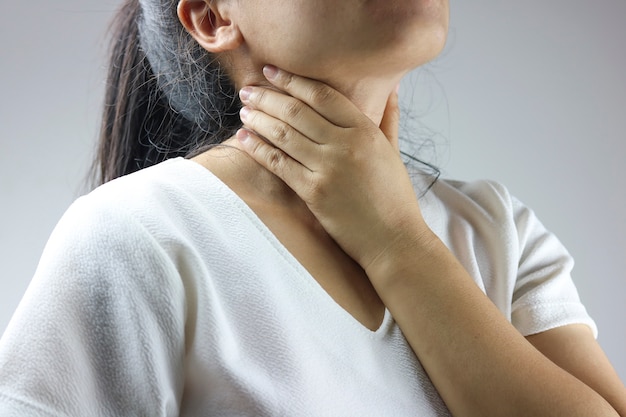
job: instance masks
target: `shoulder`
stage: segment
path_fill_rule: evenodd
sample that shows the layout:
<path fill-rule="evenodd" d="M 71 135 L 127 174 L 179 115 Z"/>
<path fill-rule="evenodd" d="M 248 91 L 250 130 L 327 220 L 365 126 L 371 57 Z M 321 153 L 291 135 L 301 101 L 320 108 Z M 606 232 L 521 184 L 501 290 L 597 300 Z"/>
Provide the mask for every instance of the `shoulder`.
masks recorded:
<path fill-rule="evenodd" d="M 510 199 L 510 194 L 507 188 L 502 184 L 496 181 L 483 179 L 471 181 L 466 181 L 444 178 L 439 180 L 434 184 L 433 189 L 434 193 L 440 195 L 447 195 L 453 198 L 464 198 L 472 200 L 478 203 L 492 203 L 496 201 L 501 203 L 506 202 Z"/>
<path fill-rule="evenodd" d="M 90 315 L 94 312 L 103 317 L 117 315 L 116 311 L 142 311 L 145 307 L 161 320 L 169 320 L 170 315 L 178 317 L 183 315 L 185 287 L 188 278 L 180 272 L 189 270 L 193 255 L 193 244 L 181 225 L 186 216 L 178 213 L 178 207 L 191 206 L 194 198 L 193 180 L 183 181 L 186 176 L 193 176 L 194 167 L 174 161 L 152 167 L 107 183 L 75 201 L 67 210 L 53 231 L 42 254 L 24 305 L 47 305 L 50 311 L 73 312 L 79 311 L 83 315 Z M 34 306 L 23 311 L 35 311 Z"/>
<path fill-rule="evenodd" d="M 434 184 L 433 189 L 433 193 L 443 201 L 450 205 L 467 204 L 469 203 L 481 207 L 489 212 L 494 210 L 511 209 L 512 197 L 507 188 L 501 183 L 491 180 L 486 180 L 464 181 L 453 179 L 441 179 Z"/>
<path fill-rule="evenodd" d="M 92 238 L 96 233 L 101 238 L 109 235 L 137 233 L 140 228 L 151 234 L 161 234 L 167 231 L 173 231 L 182 226 L 176 221 L 183 219 L 191 221 L 194 215 L 208 208 L 204 203 L 211 200 L 212 196 L 220 193 L 219 189 L 211 186 L 212 177 L 203 167 L 178 157 L 116 179 L 98 187 L 89 193 L 77 199 L 68 209 L 56 228 L 71 231 L 77 228 L 86 231 L 90 229 Z"/>
<path fill-rule="evenodd" d="M 183 251 L 177 245 L 176 226 L 168 222 L 169 206 L 189 192 L 175 177 L 186 174 L 173 163 L 145 170 L 106 184 L 74 202 L 56 226 L 45 248 L 32 281 L 0 343 L 0 391 L 21 398 L 47 403 L 32 387 L 39 387 L 61 398 L 77 398 L 74 402 L 58 405 L 68 410 L 67 415 L 94 415 L 101 410 L 108 410 L 107 415 L 129 415 L 142 405 L 126 394 L 139 392 L 152 405 L 159 402 L 157 396 L 168 395 L 179 373 L 183 356 L 190 290 L 180 268 Z M 114 398 L 118 412 L 113 412 L 106 398 Z M 86 374 L 94 377 L 93 381 L 84 384 Z"/>
<path fill-rule="evenodd" d="M 202 168 L 191 162 L 180 158 L 176 158 L 141 170 L 131 174 L 118 178 L 100 186 L 88 194 L 78 199 L 74 205 L 83 210 L 105 210 L 115 213 L 129 212 L 135 214 L 151 213 L 156 209 L 156 214 L 172 208 L 172 204 L 181 199 L 193 197 L 197 192 L 198 184 L 202 182 Z"/>
<path fill-rule="evenodd" d="M 202 171 L 196 171 L 195 164 L 181 160 L 160 164 L 112 181 L 99 187 L 90 193 L 76 200 L 66 211 L 56 226 L 48 241 L 40 262 L 40 271 L 60 277 L 67 275 L 63 271 L 84 271 L 80 275 L 72 272 L 72 276 L 94 277 L 111 276 L 121 274 L 146 275 L 137 270 L 147 265 L 153 270 L 172 271 L 174 259 L 182 253 L 189 244 L 187 230 L 192 230 L 196 219 L 205 208 L 198 199 L 199 185 L 203 180 Z"/>
<path fill-rule="evenodd" d="M 462 223 L 468 226 L 491 226 L 499 229 L 508 228 L 511 233 L 516 229 L 515 213 L 521 203 L 513 197 L 505 186 L 498 182 L 489 180 L 463 181 L 452 179 L 439 179 L 423 197 L 420 202 L 423 208 L 425 217 L 436 223 L 447 222 Z"/>
<path fill-rule="evenodd" d="M 425 216 L 429 220 L 443 233 L 454 236 L 466 235 L 490 245 L 496 244 L 507 248 L 508 255 L 519 260 L 534 250 L 541 248 L 541 257 L 560 257 L 564 262 L 571 257 L 555 235 L 550 232 L 539 219 L 534 211 L 509 192 L 503 184 L 490 180 L 463 181 L 444 179 L 436 182 L 424 200 Z"/>
<path fill-rule="evenodd" d="M 524 335 L 533 334 L 559 326 L 576 323 L 586 324 L 595 332 L 595 325 L 580 302 L 571 274 L 574 262 L 569 252 L 558 238 L 540 221 L 535 212 L 510 193 L 508 189 L 498 182 L 485 180 L 473 181 L 441 180 L 434 184 L 429 194 L 424 197 L 425 217 L 434 230 L 455 254 L 489 297 Z"/>

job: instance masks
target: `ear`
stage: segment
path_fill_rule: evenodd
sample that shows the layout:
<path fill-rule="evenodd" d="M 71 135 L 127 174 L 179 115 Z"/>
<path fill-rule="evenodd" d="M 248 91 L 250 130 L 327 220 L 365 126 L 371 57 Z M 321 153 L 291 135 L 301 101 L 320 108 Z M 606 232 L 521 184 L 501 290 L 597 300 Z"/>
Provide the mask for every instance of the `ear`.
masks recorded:
<path fill-rule="evenodd" d="M 242 43 L 243 39 L 242 35 L 237 25 L 228 18 L 225 2 L 213 0 L 180 0 L 178 6 L 177 10 L 179 18 L 182 24 L 191 35 L 203 48 L 212 53 L 217 53 L 236 49 Z"/>

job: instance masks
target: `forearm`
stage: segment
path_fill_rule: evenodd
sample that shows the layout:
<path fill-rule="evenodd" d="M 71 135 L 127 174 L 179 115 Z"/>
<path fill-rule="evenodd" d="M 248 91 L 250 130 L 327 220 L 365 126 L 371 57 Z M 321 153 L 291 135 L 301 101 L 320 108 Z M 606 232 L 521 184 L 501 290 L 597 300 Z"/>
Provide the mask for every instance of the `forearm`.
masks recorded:
<path fill-rule="evenodd" d="M 280 91 L 248 86 L 241 100 L 248 107 L 241 117 L 246 130 L 239 131 L 237 136 L 242 149 L 269 171 L 277 176 L 302 199 L 327 233 L 365 270 L 381 298 L 391 312 L 449 407 L 456 416 L 618 416 L 605 400 L 586 385 L 549 361 L 517 332 L 478 288 L 454 257 L 423 223 L 414 188 L 396 148 L 398 115 L 397 94 L 390 94 L 380 126 L 376 126 L 349 100 L 328 85 L 273 68 L 267 80 Z M 415 230 L 430 238 L 416 238 Z"/>
<path fill-rule="evenodd" d="M 586 385 L 554 364 L 533 347 L 504 317 L 478 287 L 462 266 L 442 243 L 428 232 L 424 237 L 410 243 L 400 243 L 393 252 L 389 252 L 368 269 L 368 275 L 449 408 L 455 416 L 618 416 L 612 407 L 598 394 Z"/>

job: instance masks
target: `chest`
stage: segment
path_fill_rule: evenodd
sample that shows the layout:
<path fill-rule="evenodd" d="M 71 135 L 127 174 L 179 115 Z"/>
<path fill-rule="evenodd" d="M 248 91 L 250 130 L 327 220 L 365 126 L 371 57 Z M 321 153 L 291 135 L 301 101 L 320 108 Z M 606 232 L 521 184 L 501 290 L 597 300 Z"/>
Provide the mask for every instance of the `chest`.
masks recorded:
<path fill-rule="evenodd" d="M 206 262 L 206 277 L 195 276 L 194 305 L 188 312 L 183 396 L 186 400 L 180 416 L 208 415 L 275 416 L 318 416 L 341 415 L 378 416 L 449 416 L 445 406 L 389 312 L 385 310 L 381 326 L 375 331 L 368 330 L 326 292 L 276 239 L 262 237 L 266 229 L 259 228 L 259 234 L 248 231 L 248 242 L 237 242 L 237 251 L 223 249 L 232 247 L 232 241 L 211 236 L 211 247 L 217 252 L 229 254 Z M 244 220 L 238 218 L 223 236 L 237 236 Z"/>
<path fill-rule="evenodd" d="M 385 312 L 385 307 L 362 268 L 348 256 L 324 230 L 312 215 L 301 211 L 294 213 L 290 209 L 248 202 L 249 206 L 297 262 L 301 264 L 308 273 L 336 304 L 347 312 L 362 326 L 369 330 L 374 331 L 381 326 Z"/>

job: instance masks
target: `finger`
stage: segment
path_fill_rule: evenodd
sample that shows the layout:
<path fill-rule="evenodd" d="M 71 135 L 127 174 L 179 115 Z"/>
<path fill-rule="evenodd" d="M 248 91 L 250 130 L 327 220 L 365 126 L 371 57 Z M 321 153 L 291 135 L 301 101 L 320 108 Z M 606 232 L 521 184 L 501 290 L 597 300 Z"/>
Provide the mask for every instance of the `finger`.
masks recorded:
<path fill-rule="evenodd" d="M 271 116 L 262 111 L 245 106 L 240 110 L 240 116 L 245 128 L 254 132 L 267 140 L 275 147 L 279 148 L 290 157 L 311 170 L 316 169 L 316 157 L 320 151 L 318 144 L 310 140 L 287 123 Z"/>
<path fill-rule="evenodd" d="M 243 150 L 258 163 L 280 178 L 292 189 L 297 192 L 301 189 L 308 179 L 311 173 L 308 169 L 285 153 L 285 152 L 260 138 L 259 136 L 245 129 L 241 129 L 237 132 L 236 136 Z"/>
<path fill-rule="evenodd" d="M 270 82 L 280 89 L 299 99 L 308 105 L 327 120 L 337 126 L 346 128 L 356 126 L 363 122 L 365 117 L 353 103 L 346 97 L 331 87 L 319 81 L 292 74 L 267 64 L 263 69 L 263 73 Z"/>
<path fill-rule="evenodd" d="M 399 106 L 398 93 L 395 89 L 389 96 L 387 102 L 380 125 L 380 129 L 385 135 L 396 151 L 399 151 L 399 138 L 398 140 L 399 131 L 400 111 Z"/>
<path fill-rule="evenodd" d="M 243 103 L 267 114 L 275 118 L 283 121 L 302 134 L 303 136 L 316 143 L 326 142 L 325 140 L 329 134 L 329 128 L 337 128 L 306 104 L 301 101 L 282 92 L 273 90 L 266 88 L 249 86 L 240 90 L 240 97 Z"/>

